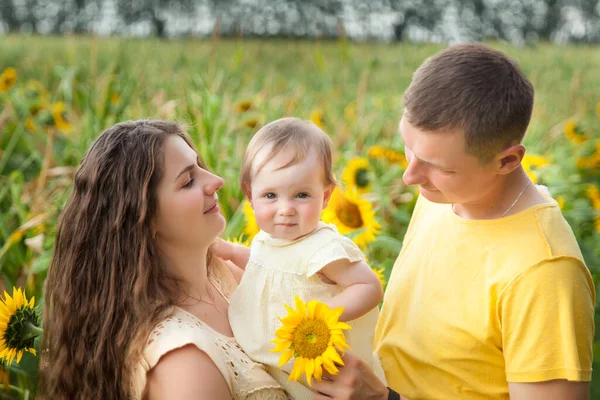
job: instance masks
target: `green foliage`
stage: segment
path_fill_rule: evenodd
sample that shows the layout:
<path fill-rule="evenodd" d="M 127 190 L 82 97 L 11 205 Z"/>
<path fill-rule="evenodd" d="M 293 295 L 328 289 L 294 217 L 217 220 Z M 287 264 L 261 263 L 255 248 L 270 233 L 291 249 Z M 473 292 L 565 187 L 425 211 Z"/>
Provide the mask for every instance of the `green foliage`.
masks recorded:
<path fill-rule="evenodd" d="M 242 155 L 251 135 L 264 123 L 283 116 L 311 117 L 318 114 L 335 145 L 336 174 L 339 178 L 346 163 L 354 157 L 365 157 L 374 144 L 403 152 L 397 126 L 401 111 L 401 96 L 418 64 L 441 48 L 434 45 L 362 45 L 345 42 L 307 43 L 276 41 L 190 41 L 126 40 L 72 37 L 54 38 L 7 36 L 0 43 L 0 73 L 10 66 L 17 70 L 17 82 L 0 96 L 0 281 L 8 291 L 13 285 L 21 286 L 43 306 L 43 285 L 52 252 L 57 218 L 67 198 L 76 165 L 99 132 L 117 121 L 144 118 L 161 118 L 183 122 L 210 168 L 225 178 L 226 184 L 220 192 L 221 207 L 229 222 L 224 237 L 240 237 L 245 224 L 241 207 L 243 195 L 238 182 Z M 594 200 L 594 188 L 600 188 L 600 163 L 593 164 L 596 153 L 600 158 L 600 79 L 594 71 L 600 70 L 600 53 L 590 48 L 541 45 L 534 48 L 514 48 L 498 43 L 491 44 L 515 57 L 537 88 L 534 115 L 525 143 L 529 152 L 546 158 L 546 165 L 532 164 L 529 170 L 563 205 L 563 211 L 580 244 L 597 286 L 600 281 L 600 199 Z M 366 196 L 373 204 L 383 232 L 365 249 L 372 267 L 385 267 L 387 279 L 408 224 L 416 196 L 413 190 L 402 185 L 402 165 L 371 158 L 373 192 Z M 38 360 L 27 353 L 19 365 L 8 366 L 13 395 L 22 399 L 35 393 Z M 582 137 L 578 144 L 563 133 L 570 125 Z M 595 374 L 591 398 L 600 398 L 600 376 Z M 596 337 L 595 359 L 600 361 L 600 337 Z M 35 79 L 44 90 L 33 90 Z"/>

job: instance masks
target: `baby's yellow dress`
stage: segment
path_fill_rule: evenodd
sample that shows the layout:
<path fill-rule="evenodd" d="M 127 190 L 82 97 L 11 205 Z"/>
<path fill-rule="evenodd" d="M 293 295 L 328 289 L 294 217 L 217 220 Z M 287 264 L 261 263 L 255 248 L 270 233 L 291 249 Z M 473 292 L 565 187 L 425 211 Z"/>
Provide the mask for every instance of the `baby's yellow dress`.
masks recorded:
<path fill-rule="evenodd" d="M 275 338 L 275 331 L 282 325 L 277 317 L 284 317 L 287 313 L 284 303 L 294 307 L 294 297 L 298 296 L 305 302 L 315 299 L 322 301 L 329 299 L 342 292 L 343 288 L 337 285 L 324 283 L 317 274 L 322 268 L 334 261 L 344 259 L 354 262 L 364 260 L 363 254 L 352 240 L 339 234 L 335 226 L 321 222 L 313 233 L 293 241 L 273 238 L 261 230 L 252 241 L 250 258 L 240 284 L 232 295 L 229 310 L 229 316 L 231 327 L 239 344 L 252 359 L 267 366 L 268 371 L 285 389 L 292 398 L 300 400 L 313 398 L 313 392 L 307 388 L 305 379 L 301 382 L 287 381 L 293 365 L 293 359 L 279 369 L 278 364 L 280 354 L 269 352 L 275 346 L 270 341 Z M 385 382 L 384 373 L 378 358 L 373 352 L 374 332 L 378 316 L 378 309 L 374 308 L 360 318 L 348 322 L 353 329 L 345 332 L 352 353 L 357 355 L 370 365 L 380 379 Z"/>
<path fill-rule="evenodd" d="M 146 382 L 146 373 L 154 367 L 162 356 L 171 351 L 189 344 L 193 344 L 208 355 L 223 375 L 231 393 L 231 398 L 237 400 L 288 400 L 287 396 L 281 387 L 267 372 L 265 367 L 251 360 L 243 351 L 234 338 L 226 336 L 216 331 L 192 314 L 178 307 L 174 307 L 171 314 L 154 328 L 148 338 L 144 350 L 142 360 L 138 363 L 133 382 L 134 399 L 141 399 Z M 226 267 L 220 263 L 214 263 L 215 267 L 209 269 L 209 279 L 225 299 L 229 299 L 236 283 Z"/>

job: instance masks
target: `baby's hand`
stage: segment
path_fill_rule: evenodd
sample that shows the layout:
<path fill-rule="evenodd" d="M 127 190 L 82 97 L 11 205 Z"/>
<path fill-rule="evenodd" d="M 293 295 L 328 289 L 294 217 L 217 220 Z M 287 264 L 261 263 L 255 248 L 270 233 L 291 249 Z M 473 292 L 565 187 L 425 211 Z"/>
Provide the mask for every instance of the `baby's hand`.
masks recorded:
<path fill-rule="evenodd" d="M 234 244 L 231 243 L 220 238 L 218 238 L 213 248 L 214 250 L 214 255 L 226 261 L 231 260 L 233 256 L 234 252 Z"/>

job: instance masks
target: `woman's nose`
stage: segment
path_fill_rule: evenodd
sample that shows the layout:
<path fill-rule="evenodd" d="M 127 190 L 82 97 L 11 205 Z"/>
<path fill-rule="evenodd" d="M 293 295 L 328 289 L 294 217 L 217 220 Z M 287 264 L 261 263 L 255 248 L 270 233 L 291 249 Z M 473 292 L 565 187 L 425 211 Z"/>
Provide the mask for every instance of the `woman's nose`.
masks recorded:
<path fill-rule="evenodd" d="M 224 180 L 220 177 L 211 173 L 210 172 L 210 176 L 205 187 L 205 192 L 208 196 L 213 194 L 224 185 Z"/>

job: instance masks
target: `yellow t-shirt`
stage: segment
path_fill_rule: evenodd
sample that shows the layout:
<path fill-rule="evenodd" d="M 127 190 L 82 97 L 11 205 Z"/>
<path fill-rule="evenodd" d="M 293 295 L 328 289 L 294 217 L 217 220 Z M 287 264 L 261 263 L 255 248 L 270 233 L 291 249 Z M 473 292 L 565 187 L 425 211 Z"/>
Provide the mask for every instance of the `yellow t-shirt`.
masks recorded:
<path fill-rule="evenodd" d="M 450 205 L 433 203 L 420 196 L 400 252 L 389 281 L 375 335 L 375 347 L 383 366 L 389 386 L 411 400 L 428 399 L 508 399 L 508 382 L 536 382 L 557 379 L 589 382 L 591 375 L 595 288 L 573 234 L 555 201 L 549 198 L 547 204 L 541 204 L 511 216 L 493 220 L 467 220 L 454 214 Z"/>

